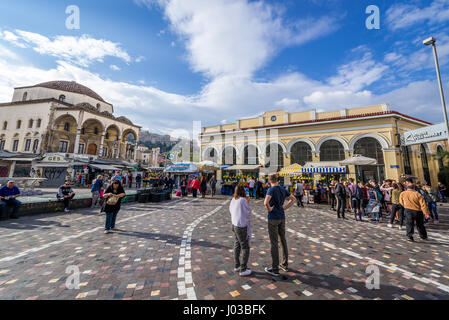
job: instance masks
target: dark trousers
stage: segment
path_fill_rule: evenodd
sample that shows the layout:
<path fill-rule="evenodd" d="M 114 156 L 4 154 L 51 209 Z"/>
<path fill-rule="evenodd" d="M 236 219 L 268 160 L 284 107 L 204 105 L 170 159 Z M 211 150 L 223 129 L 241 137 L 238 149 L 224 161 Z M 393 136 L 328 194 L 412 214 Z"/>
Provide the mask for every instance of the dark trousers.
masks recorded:
<path fill-rule="evenodd" d="M 182 196 L 185 197 L 183 196 L 187 196 L 186 189 L 186 187 L 181 187 Z"/>
<path fill-rule="evenodd" d="M 250 251 L 249 243 L 248 238 L 248 232 L 247 234 L 248 228 L 246 227 L 243 228 L 234 226 L 232 229 L 235 236 L 234 249 L 235 268 L 240 268 L 240 272 L 243 272 L 247 270 L 247 264 L 249 259 Z M 242 260 L 240 262 L 240 254 L 243 253 Z"/>
<path fill-rule="evenodd" d="M 140 181 L 136 181 L 136 188 L 139 189 L 140 189 L 141 185 L 141 182 Z"/>
<path fill-rule="evenodd" d="M 396 214 L 397 213 L 399 214 L 400 224 L 401 228 L 403 226 L 404 218 L 404 208 L 399 204 L 392 204 L 392 210 L 390 220 L 390 224 L 393 224 L 395 220 Z"/>
<path fill-rule="evenodd" d="M 7 214 L 6 207 L 9 205 L 14 207 L 13 210 L 12 216 L 13 218 L 17 218 L 18 217 L 18 213 L 21 206 L 21 202 L 15 199 L 11 199 L 9 200 L 1 200 L 0 202 L 1 214 L 1 218 L 7 218 Z"/>
<path fill-rule="evenodd" d="M 249 193 L 250 197 L 255 197 L 255 189 L 253 188 L 249 188 Z"/>
<path fill-rule="evenodd" d="M 424 224 L 424 216 L 422 212 L 408 209 L 405 209 L 406 227 L 407 231 L 407 235 L 410 239 L 413 236 L 415 223 L 419 234 L 422 239 L 427 239 L 427 233 Z"/>
<path fill-rule="evenodd" d="M 337 214 L 340 219 L 341 215 L 344 219 L 345 215 L 346 203 L 346 198 L 344 197 L 337 196 Z"/>
<path fill-rule="evenodd" d="M 295 195 L 297 202 L 297 206 L 299 207 L 301 207 L 299 206 L 304 207 L 303 200 L 303 195 Z"/>
<path fill-rule="evenodd" d="M 114 228 L 115 228 L 116 218 L 119 210 L 117 210 L 110 212 L 106 212 L 106 219 L 105 226 L 105 230 L 110 230 Z"/>
<path fill-rule="evenodd" d="M 278 272 L 279 270 L 279 250 L 278 245 L 280 240 L 282 252 L 282 266 L 288 268 L 288 250 L 287 243 L 285 235 L 285 219 L 281 220 L 268 220 L 268 228 L 270 241 L 271 245 L 272 267 L 273 271 Z"/>
<path fill-rule="evenodd" d="M 193 197 L 196 198 L 197 198 L 197 192 L 198 190 L 194 188 L 192 189 Z"/>
<path fill-rule="evenodd" d="M 212 197 L 216 195 L 216 185 L 211 185 L 211 193 Z"/>
<path fill-rule="evenodd" d="M 75 196 L 75 195 L 74 193 L 71 197 L 65 198 L 67 197 L 61 198 L 59 199 L 64 202 L 64 208 L 69 208 L 70 203 L 70 199 L 71 201 Z"/>
<path fill-rule="evenodd" d="M 335 194 L 332 194 L 331 192 L 330 197 L 331 205 L 331 209 L 335 209 L 335 205 L 336 199 Z"/>
<path fill-rule="evenodd" d="M 360 210 L 361 204 L 361 200 L 354 197 L 352 197 L 351 200 L 351 204 L 354 211 L 355 218 L 360 217 L 361 220 L 361 208 Z"/>

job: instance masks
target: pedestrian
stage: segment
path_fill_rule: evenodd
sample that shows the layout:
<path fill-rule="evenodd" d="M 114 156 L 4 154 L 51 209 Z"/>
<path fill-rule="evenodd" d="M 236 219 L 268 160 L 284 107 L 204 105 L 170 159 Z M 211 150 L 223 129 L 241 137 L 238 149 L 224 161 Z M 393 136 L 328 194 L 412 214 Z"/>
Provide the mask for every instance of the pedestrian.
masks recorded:
<path fill-rule="evenodd" d="M 209 181 L 209 184 L 211 188 L 211 194 L 213 198 L 216 194 L 216 189 L 217 181 L 215 177 L 215 175 L 213 175 Z"/>
<path fill-rule="evenodd" d="M 297 206 L 300 207 L 304 207 L 303 201 L 304 191 L 304 187 L 303 183 L 300 182 L 302 181 L 298 181 L 296 184 L 294 194 L 297 202 Z"/>
<path fill-rule="evenodd" d="M 136 177 L 136 189 L 140 189 L 141 187 L 142 178 L 141 174 L 138 174 Z"/>
<path fill-rule="evenodd" d="M 431 187 L 429 186 L 424 186 L 423 188 L 427 195 L 425 198 L 426 201 L 430 212 L 431 222 L 437 224 L 439 223 L 437 208 L 436 198 L 436 194 L 433 192 Z"/>
<path fill-rule="evenodd" d="M 264 197 L 263 192 L 263 184 L 261 180 L 260 179 L 256 179 L 255 187 L 256 199 L 262 198 Z"/>
<path fill-rule="evenodd" d="M 115 180 L 108 188 L 105 192 L 104 197 L 106 202 L 105 209 L 106 216 L 105 229 L 104 233 L 107 234 L 113 231 L 119 231 L 115 227 L 117 215 L 120 210 L 121 206 L 121 201 L 126 195 L 124 190 L 120 181 Z"/>
<path fill-rule="evenodd" d="M 337 215 L 339 219 L 341 218 L 346 219 L 345 216 L 345 210 L 347 194 L 346 193 L 346 189 L 344 185 L 343 184 L 344 180 L 342 177 L 339 182 L 339 183 L 336 184 L 335 189 L 335 194 L 337 201 Z"/>
<path fill-rule="evenodd" d="M 352 208 L 354 212 L 355 220 L 358 221 L 358 217 L 362 223 L 361 202 L 363 198 L 363 193 L 360 187 L 355 183 L 353 178 L 350 178 L 349 181 L 348 187 L 350 194 L 350 199 Z"/>
<path fill-rule="evenodd" d="M 391 181 L 388 180 L 384 182 L 380 189 L 383 193 L 385 206 L 383 207 L 387 210 L 385 211 L 391 214 L 392 204 L 391 198 L 391 194 L 393 190 L 393 185 L 392 187 Z"/>
<path fill-rule="evenodd" d="M 120 176 L 120 171 L 117 170 L 111 179 L 111 184 L 114 181 L 118 180 L 119 181 L 122 183 L 123 179 L 121 175 Z"/>
<path fill-rule="evenodd" d="M 366 210 L 369 200 L 368 190 L 367 189 L 365 183 L 361 181 L 360 183 L 359 181 L 359 187 L 361 188 L 363 197 L 361 201 L 362 216 L 365 215 L 366 215 Z"/>
<path fill-rule="evenodd" d="M 269 181 L 271 186 L 268 190 L 267 195 L 265 199 L 264 204 L 268 211 L 268 228 L 271 247 L 272 266 L 264 268 L 266 272 L 274 276 L 279 276 L 279 269 L 288 272 L 288 249 L 285 234 L 285 211 L 289 209 L 295 202 L 296 198 L 292 195 L 284 188 L 279 185 L 279 177 L 277 174 L 269 175 Z M 280 239 L 282 254 L 282 261 L 279 265 L 279 250 L 278 245 Z M 285 199 L 289 200 L 288 204 L 284 205 Z"/>
<path fill-rule="evenodd" d="M 92 182 L 91 194 L 92 192 L 92 207 L 96 207 L 101 196 L 100 192 L 103 187 L 103 177 L 104 176 L 100 175 Z"/>
<path fill-rule="evenodd" d="M 57 198 L 61 201 L 65 202 L 64 203 L 65 212 L 70 212 L 69 208 L 70 206 L 70 201 L 75 197 L 75 193 L 73 191 L 70 185 L 70 181 L 66 180 L 64 184 L 65 185 L 60 186 L 58 190 Z"/>
<path fill-rule="evenodd" d="M 338 182 L 335 180 L 334 180 L 330 183 L 329 188 L 329 194 L 331 210 L 336 211 L 335 206 L 336 203 L 335 188 Z"/>
<path fill-rule="evenodd" d="M 399 201 L 401 193 L 403 192 L 399 184 L 396 183 L 392 185 L 393 189 L 391 193 L 391 199 L 392 205 L 391 209 L 390 222 L 388 225 L 388 227 L 392 228 L 394 224 L 396 218 L 396 214 L 398 214 L 400 223 L 399 230 L 402 230 L 403 226 L 404 218 L 404 209 Z"/>
<path fill-rule="evenodd" d="M 181 186 L 181 196 L 183 197 L 187 196 L 187 191 L 186 193 L 187 185 L 187 181 L 186 177 L 183 177 L 181 181 L 180 188 Z"/>
<path fill-rule="evenodd" d="M 320 183 L 317 183 L 315 190 L 315 199 L 314 201 L 316 204 L 320 204 L 321 202 L 321 187 Z"/>
<path fill-rule="evenodd" d="M 232 225 L 232 229 L 235 237 L 234 246 L 234 260 L 235 262 L 234 271 L 239 273 L 240 276 L 248 276 L 251 274 L 251 270 L 247 268 L 250 252 L 250 243 L 252 234 L 251 223 L 251 213 L 252 211 L 249 205 L 249 198 L 246 194 L 244 187 L 240 185 L 235 188 L 235 192 L 230 204 L 230 209 Z M 240 255 L 242 252 L 242 260 L 240 260 Z"/>
<path fill-rule="evenodd" d="M 252 176 L 248 182 L 249 196 L 252 198 L 256 197 L 255 196 L 255 183 L 256 183 L 253 177 Z"/>
<path fill-rule="evenodd" d="M 128 186 L 130 190 L 132 188 L 133 178 L 132 174 L 129 174 L 128 179 Z"/>
<path fill-rule="evenodd" d="M 207 190 L 207 180 L 206 176 L 202 176 L 200 185 L 200 189 L 202 197 L 203 198 L 205 198 Z"/>
<path fill-rule="evenodd" d="M 193 196 L 195 198 L 197 198 L 197 194 L 199 189 L 200 189 L 200 184 L 197 177 L 194 177 L 194 178 L 191 185 Z"/>
<path fill-rule="evenodd" d="M 440 199 L 441 202 L 446 203 L 447 201 L 445 196 L 446 190 L 447 190 L 445 185 L 440 181 L 438 183 L 438 192 Z"/>
<path fill-rule="evenodd" d="M 16 199 L 20 196 L 20 192 L 19 188 L 14 185 L 14 181 L 10 180 L 7 184 L 0 189 L 0 198 L 1 218 L 7 218 L 7 213 L 6 208 L 8 205 L 13 206 L 13 212 L 11 216 L 12 219 L 18 219 L 18 213 L 22 203 Z"/>
<path fill-rule="evenodd" d="M 416 191 L 416 187 L 413 182 L 413 179 L 407 179 L 406 184 L 407 190 L 401 193 L 400 198 L 400 203 L 404 208 L 405 215 L 406 221 L 407 237 L 409 241 L 413 242 L 414 240 L 413 236 L 414 232 L 415 223 L 418 230 L 419 235 L 422 240 L 427 240 L 427 233 L 426 229 L 424 225 L 424 215 L 428 219 L 430 215 L 427 205 L 423 197 L 420 193 Z"/>

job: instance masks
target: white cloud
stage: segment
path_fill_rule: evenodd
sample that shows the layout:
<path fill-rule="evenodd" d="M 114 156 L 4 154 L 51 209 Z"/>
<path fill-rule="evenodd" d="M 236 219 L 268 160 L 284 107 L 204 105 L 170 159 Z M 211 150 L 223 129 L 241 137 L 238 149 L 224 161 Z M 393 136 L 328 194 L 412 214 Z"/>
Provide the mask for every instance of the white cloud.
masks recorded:
<path fill-rule="evenodd" d="M 110 65 L 110 69 L 114 71 L 120 71 L 121 70 L 120 67 L 119 67 L 115 65 Z"/>
<path fill-rule="evenodd" d="M 128 63 L 131 62 L 131 58 L 127 52 L 123 49 L 119 43 L 115 43 L 104 39 L 95 39 L 85 35 L 80 37 L 68 36 L 57 36 L 52 39 L 37 33 L 29 32 L 21 30 L 15 30 L 15 32 L 6 31 L 0 32 L 0 38 L 22 48 L 28 47 L 43 55 L 47 55 L 73 62 L 79 65 L 86 67 L 95 62 L 102 62 L 105 57 L 109 56 L 118 58 Z"/>
<path fill-rule="evenodd" d="M 386 20 L 389 26 L 393 30 L 397 30 L 412 27 L 416 24 L 425 22 L 431 25 L 447 22 L 449 19 L 449 2 L 446 0 L 433 0 L 429 6 L 421 8 L 413 4 L 404 4 L 406 3 L 393 4 L 387 11 L 386 16 Z"/>

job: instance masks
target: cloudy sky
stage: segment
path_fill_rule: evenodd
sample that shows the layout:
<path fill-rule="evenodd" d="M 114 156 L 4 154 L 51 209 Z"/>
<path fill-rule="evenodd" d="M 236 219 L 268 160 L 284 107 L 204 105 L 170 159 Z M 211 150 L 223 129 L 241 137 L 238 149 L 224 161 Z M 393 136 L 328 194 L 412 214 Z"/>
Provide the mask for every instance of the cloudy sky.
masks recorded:
<path fill-rule="evenodd" d="M 392 109 L 435 123 L 443 121 L 431 48 L 423 46 L 422 41 L 430 35 L 437 37 L 441 68 L 446 90 L 449 96 L 449 0 L 410 0 L 404 1 L 382 0 L 286 0 L 251 1 L 247 0 L 59 0 L 0 0 L 0 102 L 10 102 L 14 87 L 32 85 L 49 80 L 65 80 L 76 81 L 93 89 L 114 106 L 117 115 L 124 115 L 151 132 L 176 134 L 179 130 L 192 128 L 192 121 L 201 120 L 204 126 L 233 122 L 237 119 L 255 116 L 270 110 L 284 109 L 291 112 L 312 109 L 333 110 L 388 102 Z M 367 5 L 376 4 L 380 10 L 380 30 L 368 30 L 365 25 Z M 80 8 L 80 30 L 66 29 L 66 9 L 71 4 Z"/>

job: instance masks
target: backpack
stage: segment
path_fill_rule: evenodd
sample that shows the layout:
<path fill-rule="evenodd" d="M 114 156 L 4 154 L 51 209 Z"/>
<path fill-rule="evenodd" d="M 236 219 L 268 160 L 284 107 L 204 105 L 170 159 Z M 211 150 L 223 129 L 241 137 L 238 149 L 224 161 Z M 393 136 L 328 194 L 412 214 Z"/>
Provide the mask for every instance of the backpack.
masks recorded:
<path fill-rule="evenodd" d="M 383 200 L 383 196 L 382 191 L 381 193 L 378 189 L 374 188 L 375 193 L 376 191 L 378 201 L 382 201 Z"/>
<path fill-rule="evenodd" d="M 356 190 L 355 198 L 359 200 L 363 200 L 364 198 L 362 189 L 358 186 L 357 185 Z"/>

